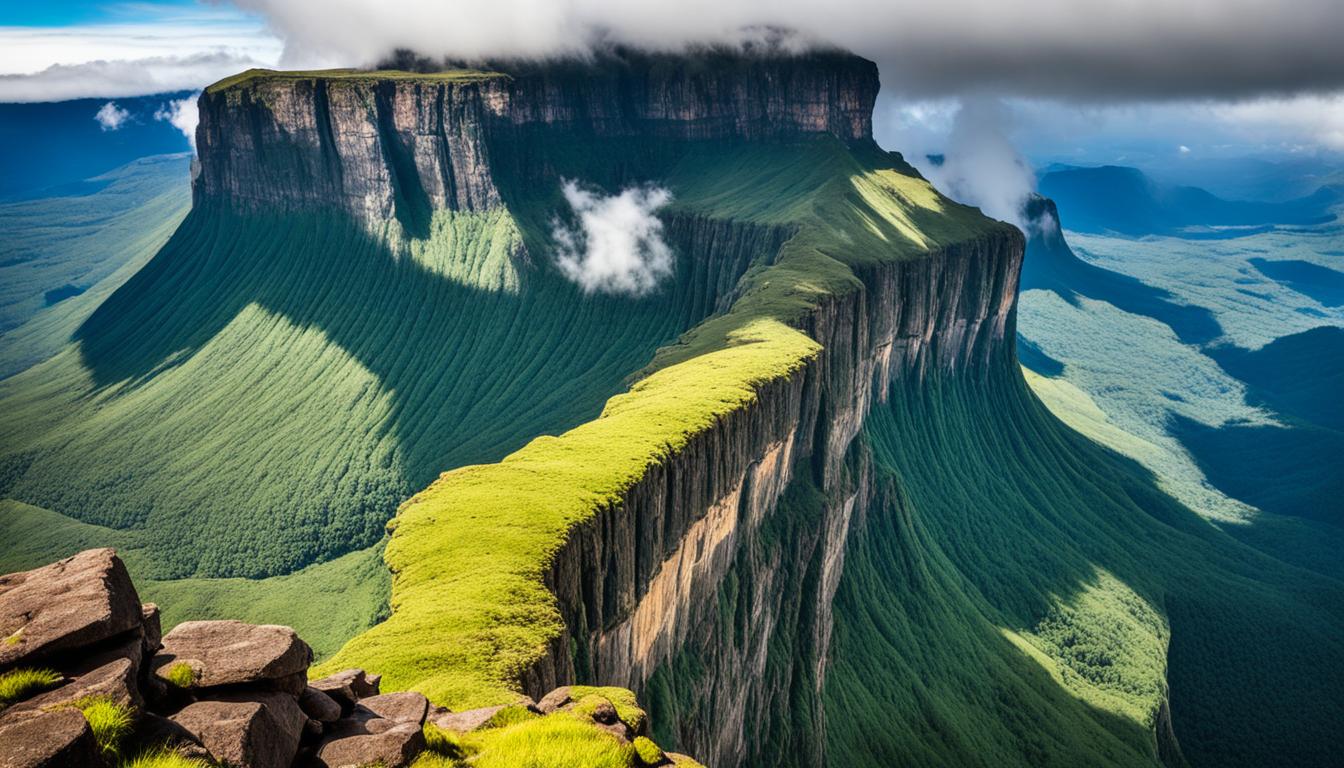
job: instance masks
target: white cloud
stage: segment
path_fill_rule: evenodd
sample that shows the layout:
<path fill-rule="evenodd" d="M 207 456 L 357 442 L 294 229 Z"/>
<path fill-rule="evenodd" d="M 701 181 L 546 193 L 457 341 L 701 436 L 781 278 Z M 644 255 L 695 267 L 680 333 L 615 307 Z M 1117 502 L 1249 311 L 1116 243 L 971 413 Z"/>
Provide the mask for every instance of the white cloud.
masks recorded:
<path fill-rule="evenodd" d="M 563 183 L 563 193 L 573 212 L 578 226 L 569 226 L 557 219 L 552 230 L 558 248 L 557 263 L 562 272 L 589 293 L 598 292 L 642 296 L 652 292 L 661 280 L 672 275 L 673 254 L 662 238 L 663 225 L 655 214 L 673 198 L 668 190 L 653 186 L 628 187 L 618 194 L 609 196 L 582 189 L 576 181 L 568 180 Z"/>
<path fill-rule="evenodd" d="M 109 101 L 98 110 L 94 116 L 103 131 L 117 131 L 130 116 L 129 111 L 120 107 L 113 102 Z"/>
<path fill-rule="evenodd" d="M 1289 98 L 1269 98 L 1213 105 L 1213 114 L 1230 128 L 1234 128 L 1244 135 L 1263 137 L 1283 134 L 1285 128 L 1291 129 L 1297 140 L 1305 144 L 1314 144 L 1338 151 L 1344 151 L 1344 94 L 1337 93 L 1325 95 L 1306 95 Z"/>
<path fill-rule="evenodd" d="M 966 101 L 955 114 L 947 141 L 944 163 L 938 166 L 924 165 L 920 157 L 910 158 L 941 191 L 960 202 L 980 207 L 986 215 L 1015 224 L 1025 231 L 1027 224 L 1023 218 L 1023 207 L 1027 198 L 1035 189 L 1035 175 L 1029 163 L 1021 156 L 1008 137 L 1013 115 L 1000 101 L 984 98 Z"/>
<path fill-rule="evenodd" d="M 135 6 L 148 16 L 134 23 L 83 24 L 60 27 L 0 27 L 0 98 L 0 102 L 42 102 L 94 97 L 128 97 L 183 90 L 195 90 L 249 67 L 276 66 L 282 49 L 281 41 L 265 29 L 262 21 L 245 17 L 233 11 Z"/>
<path fill-rule="evenodd" d="M 882 64 L 885 85 L 910 93 L 935 96 L 994 88 L 1007 95 L 1054 95 L 1096 101 L 1114 97 L 1228 96 L 1344 87 L 1344 48 L 1339 45 L 1344 16 L 1340 0 L 1132 0 L 1036 0 L 1026 14 L 1018 3 L 988 3 L 983 0 L 833 0 L 681 0 L 677 2 L 632 2 L 625 0 L 495 0 L 483 3 L 401 0 L 391 9 L 387 0 L 236 0 L 239 6 L 262 14 L 285 42 L 285 63 L 372 64 L 395 48 L 411 48 L 425 55 L 463 58 L 549 55 L 580 52 L 610 42 L 668 49 L 691 43 L 736 40 L 744 30 L 773 26 L 806 31 L 811 38 L 852 49 Z"/>
<path fill-rule="evenodd" d="M 71 65 L 54 65 L 40 72 L 24 75 L 0 75 L 0 102 L 43 102 L 95 97 L 128 97 L 186 90 L 197 90 L 215 81 L 262 63 L 228 53 L 204 53 L 181 57 L 168 56 L 134 60 L 94 61 Z"/>
<path fill-rule="evenodd" d="M 154 119 L 169 122 L 183 133 L 188 140 L 193 150 L 196 146 L 196 131 L 199 121 L 198 98 L 199 92 L 188 97 L 168 102 L 155 112 Z"/>
<path fill-rule="evenodd" d="M 1181 154 L 1189 154 L 1191 151 L 1190 147 L 1183 145 L 1179 145 L 1178 150 Z"/>

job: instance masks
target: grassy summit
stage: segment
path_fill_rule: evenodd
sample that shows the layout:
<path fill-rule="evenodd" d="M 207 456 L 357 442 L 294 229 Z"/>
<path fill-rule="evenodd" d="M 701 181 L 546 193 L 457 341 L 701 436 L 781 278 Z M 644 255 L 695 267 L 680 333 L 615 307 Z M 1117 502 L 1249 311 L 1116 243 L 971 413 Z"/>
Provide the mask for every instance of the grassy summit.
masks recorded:
<path fill-rule="evenodd" d="M 472 69 L 460 69 L 429 73 L 424 73 L 395 70 L 372 70 L 348 68 L 317 70 L 274 70 L 262 68 L 253 68 L 221 80 L 207 87 L 206 93 L 218 93 L 245 84 L 263 81 L 280 83 L 304 80 L 359 82 L 406 81 L 430 83 L 456 83 L 479 82 L 508 76 L 503 73 Z"/>
<path fill-rule="evenodd" d="M 401 507 L 385 557 L 394 575 L 391 618 L 354 640 L 325 665 L 330 669 L 360 664 L 381 670 L 391 686 L 417 689 L 453 708 L 511 701 L 520 671 L 541 658 L 564 626 L 540 575 L 570 529 L 618 500 L 651 467 L 675 453 L 696 434 L 714 427 L 727 413 L 750 404 L 765 381 L 790 376 L 813 357 L 820 347 L 792 325 L 825 298 L 861 288 L 853 269 L 889 260 L 929 257 L 933 248 L 1005 227 L 941 197 L 896 157 L 868 148 L 852 149 L 830 137 L 773 145 L 693 146 L 671 163 L 659 178 L 675 193 L 677 213 L 786 228 L 793 233 L 771 262 L 760 263 L 742 279 L 733 308 L 704 322 L 661 351 L 630 390 L 609 400 L 600 417 L 556 437 L 541 437 L 497 464 L 467 467 L 448 473 Z"/>

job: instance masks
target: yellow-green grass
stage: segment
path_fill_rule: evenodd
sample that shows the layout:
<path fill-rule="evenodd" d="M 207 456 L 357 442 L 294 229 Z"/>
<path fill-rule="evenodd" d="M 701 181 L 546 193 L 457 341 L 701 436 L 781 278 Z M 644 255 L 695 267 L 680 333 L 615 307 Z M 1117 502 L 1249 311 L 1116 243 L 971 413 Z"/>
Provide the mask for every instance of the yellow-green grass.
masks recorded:
<path fill-rule="evenodd" d="M 186 757 L 175 751 L 165 748 L 156 748 L 139 753 L 127 760 L 120 763 L 116 768 L 210 768 L 210 764 L 203 760 Z"/>
<path fill-rule="evenodd" d="M 43 668 L 16 668 L 0 674 L 0 709 L 44 691 L 60 683 L 62 679 L 62 675 L 52 670 Z"/>
<path fill-rule="evenodd" d="M 639 731 L 646 723 L 646 714 L 637 704 L 633 692 L 620 688 L 575 686 L 571 694 L 578 702 L 571 708 L 542 716 L 522 707 L 507 707 L 479 729 L 466 733 L 447 732 L 427 722 L 424 727 L 427 749 L 413 764 L 413 768 L 464 768 L 468 766 L 531 766 L 539 767 L 582 766 L 586 768 L 637 768 L 661 763 L 665 756 L 663 750 L 649 738 L 640 736 L 627 744 L 594 725 L 591 716 L 598 706 L 608 703 L 615 707 L 619 719 L 633 731 Z M 694 768 L 696 762 L 676 763 Z"/>
<path fill-rule="evenodd" d="M 112 546 L 127 564 L 141 600 L 158 604 L 165 632 L 186 619 L 232 619 L 264 624 L 291 625 L 313 648 L 318 659 L 331 655 L 350 637 L 375 624 L 382 616 L 391 579 L 381 559 L 381 544 L 306 567 L 293 573 L 259 579 L 227 578 L 194 578 L 167 580 L 145 578 L 152 557 L 135 531 L 123 531 L 80 522 L 52 511 L 9 500 L 0 500 L 0 538 L 14 543 L 0 554 L 0 572 L 8 573 L 38 567 L 89 548 Z"/>
<path fill-rule="evenodd" d="M 96 696 L 77 700 L 72 706 L 79 709 L 89 724 L 99 748 L 104 756 L 115 760 L 119 758 L 126 739 L 131 733 L 134 722 L 133 712 L 130 708 L 106 697 Z"/>
<path fill-rule="evenodd" d="M 280 82 L 303 80 L 331 82 L 359 82 L 408 81 L 430 83 L 465 83 L 478 82 L 509 77 L 503 73 L 474 69 L 457 69 L 426 73 L 392 70 L 371 70 L 347 68 L 302 71 L 298 70 L 276 70 L 261 68 L 253 68 L 218 81 L 205 89 L 207 93 L 212 94 L 259 81 Z"/>
<path fill-rule="evenodd" d="M 797 374 L 821 351 L 818 343 L 793 326 L 824 299 L 862 288 L 854 269 L 905 259 L 933 257 L 935 247 L 985 236 L 1004 226 L 943 198 L 896 157 L 869 147 L 852 148 L 828 137 L 781 146 L 744 145 L 687 152 L 673 163 L 664 180 L 675 192 L 678 211 L 748 223 L 787 227 L 794 232 L 774 261 L 749 271 L 738 285 L 738 297 L 729 312 L 710 318 L 661 351 L 630 390 L 609 400 L 600 417 L 554 437 L 540 437 L 498 463 L 451 470 L 403 505 L 394 521 L 385 559 L 394 576 L 389 619 L 352 640 L 315 674 L 357 665 L 379 671 L 390 689 L 415 688 L 442 705 L 463 708 L 513 701 L 521 674 L 544 656 L 550 643 L 564 632 L 563 620 L 541 577 L 571 530 L 605 507 L 616 506 L 645 473 L 736 410 L 752 406 L 764 384 Z"/>

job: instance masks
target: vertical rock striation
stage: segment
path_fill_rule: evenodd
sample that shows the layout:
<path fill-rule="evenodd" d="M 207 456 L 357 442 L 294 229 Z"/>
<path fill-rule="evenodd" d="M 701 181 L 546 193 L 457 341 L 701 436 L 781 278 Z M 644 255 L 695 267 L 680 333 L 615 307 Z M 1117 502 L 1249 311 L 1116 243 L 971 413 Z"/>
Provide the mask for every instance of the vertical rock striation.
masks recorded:
<path fill-rule="evenodd" d="M 718 767 L 761 761 L 767 733 L 755 721 L 789 712 L 809 712 L 813 735 L 825 729 L 820 697 L 831 630 L 830 605 L 843 570 L 848 532 L 861 522 L 872 491 L 866 457 L 851 448 L 871 405 L 885 397 L 890 382 L 942 372 L 963 376 L 1007 374 L 1015 364 L 1013 322 L 1024 241 L 1006 224 L 917 258 L 865 267 L 855 288 L 826 299 L 798 323 L 824 350 L 803 369 L 762 385 L 754 402 L 730 413 L 666 461 L 652 467 L 623 497 L 574 530 L 543 572 L 568 628 L 541 661 L 520 672 L 520 685 L 533 697 L 573 680 L 629 687 L 643 694 L 680 658 L 694 656 L 703 672 L 682 687 L 687 706 L 675 733 L 679 746 Z M 671 143 L 701 140 L 771 140 L 820 133 L 871 146 L 871 113 L 878 86 L 874 64 L 845 54 L 816 54 L 789 58 L 742 58 L 706 65 L 651 55 L 635 66 L 504 67 L 511 72 L 382 78 L 354 73 L 321 77 L 261 72 L 209 90 L 202 96 L 195 202 L 249 211 L 336 208 L 377 229 L 398 225 L 413 235 L 436 210 L 484 211 L 506 205 L 530 177 L 549 173 L 535 136 L 654 137 Z M 734 297 L 730 284 L 761 254 L 776 253 L 791 229 L 676 216 L 667 227 L 672 238 L 720 254 L 734 266 L 717 272 L 708 310 L 724 311 Z M 807 514 L 787 514 L 792 486 L 813 487 L 822 500 Z M 824 739 L 803 746 L 819 765 Z"/>
<path fill-rule="evenodd" d="M 875 267 L 862 276 L 863 288 L 828 301 L 804 321 L 805 329 L 824 346 L 815 362 L 797 375 L 769 383 L 753 406 L 735 412 L 663 465 L 655 467 L 621 500 L 578 529 L 555 557 L 547 577 L 570 630 L 570 643 L 556 643 L 548 660 L 530 673 L 526 688 L 539 692 L 558 680 L 595 679 L 645 692 L 653 675 L 685 651 L 702 663 L 704 686 L 692 694 L 697 715 L 681 719 L 680 745 L 711 765 L 732 766 L 760 754 L 764 732 L 755 728 L 765 712 L 787 711 L 800 693 L 790 683 L 798 673 L 812 682 L 806 706 L 816 714 L 815 734 L 825 729 L 819 700 L 831 627 L 830 604 L 842 572 L 847 532 L 861 516 L 872 492 L 866 458 L 849 451 L 871 404 L 884 398 L 891 381 L 939 372 L 968 376 L 1008 374 L 1015 363 L 1013 322 L 1024 241 L 1016 231 L 1006 227 L 979 239 L 930 253 L 927 258 Z M 789 523 L 785 548 L 762 546 L 762 529 L 775 518 L 782 495 L 793 480 L 805 477 L 823 492 L 820 516 Z M 718 596 L 729 575 L 740 586 L 733 615 L 724 615 Z M 786 675 L 768 674 L 770 664 L 807 665 Z M 781 641 L 793 650 L 790 659 L 770 658 Z M 812 740 L 816 763 L 821 763 L 821 742 Z"/>

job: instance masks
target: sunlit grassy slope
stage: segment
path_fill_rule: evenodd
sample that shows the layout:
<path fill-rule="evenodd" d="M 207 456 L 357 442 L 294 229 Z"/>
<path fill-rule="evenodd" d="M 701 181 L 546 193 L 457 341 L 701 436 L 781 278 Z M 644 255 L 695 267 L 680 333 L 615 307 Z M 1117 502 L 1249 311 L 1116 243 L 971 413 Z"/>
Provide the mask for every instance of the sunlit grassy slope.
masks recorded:
<path fill-rule="evenodd" d="M 1337 693 L 1344 684 L 1344 584 L 1286 566 L 1236 542 L 1154 489 L 1147 473 L 1061 426 L 1009 370 L 982 382 L 954 381 L 893 388 L 891 400 L 873 414 L 863 436 L 874 452 L 879 494 L 865 529 L 856 534 L 836 600 L 836 628 L 825 698 L 831 761 L 837 765 L 1153 765 L 1152 729 L 1168 678 L 1175 731 L 1186 757 L 1194 765 L 1330 765 L 1336 752 L 1332 734 L 1344 713 Z"/>
<path fill-rule="evenodd" d="M 556 438 L 540 438 L 497 464 L 464 468 L 445 475 L 402 507 L 386 556 L 394 575 L 391 618 L 350 642 L 325 668 L 359 665 L 380 669 L 390 687 L 417 689 L 452 707 L 512 700 L 520 673 L 545 655 L 548 643 L 563 631 L 561 618 L 541 579 L 548 556 L 563 543 L 568 529 L 619 498 L 644 472 L 731 411 L 752 402 L 760 383 L 792 374 L 818 351 L 817 343 L 790 325 L 824 297 L 859 288 L 854 270 L 888 260 L 927 257 L 932 247 L 979 236 L 1003 226 L 942 198 L 897 158 L 870 147 L 848 148 L 831 138 L 797 144 L 695 149 L 675 159 L 660 178 L 676 193 L 679 211 L 758 225 L 786 227 L 792 234 L 772 263 L 759 263 L 744 277 L 731 310 L 706 321 L 663 350 L 630 391 L 609 400 L 601 416 Z"/>
<path fill-rule="evenodd" d="M 150 157 L 44 197 L 0 204 L 0 350 L 0 377 L 11 375 L 57 352 L 77 327 L 110 294 L 153 256 L 180 222 L 189 207 L 188 158 L 184 156 Z"/>

